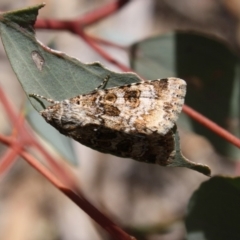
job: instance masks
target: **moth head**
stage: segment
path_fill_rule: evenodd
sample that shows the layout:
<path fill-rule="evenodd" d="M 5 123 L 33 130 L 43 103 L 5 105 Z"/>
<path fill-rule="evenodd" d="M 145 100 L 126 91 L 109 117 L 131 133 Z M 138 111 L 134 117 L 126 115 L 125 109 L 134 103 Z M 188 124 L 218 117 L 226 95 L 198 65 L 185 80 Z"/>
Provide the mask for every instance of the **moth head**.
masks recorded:
<path fill-rule="evenodd" d="M 60 124 L 61 114 L 62 116 L 61 111 L 61 109 L 60 104 L 54 104 L 50 106 L 40 112 L 40 113 L 42 116 L 46 121 L 47 122 L 54 126 L 58 126 Z"/>

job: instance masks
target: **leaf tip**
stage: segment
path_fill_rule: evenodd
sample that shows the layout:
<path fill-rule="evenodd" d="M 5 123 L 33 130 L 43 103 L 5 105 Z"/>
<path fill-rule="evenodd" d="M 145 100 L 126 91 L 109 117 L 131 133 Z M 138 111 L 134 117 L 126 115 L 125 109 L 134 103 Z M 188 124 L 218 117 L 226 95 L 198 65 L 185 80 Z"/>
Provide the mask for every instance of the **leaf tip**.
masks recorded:
<path fill-rule="evenodd" d="M 211 170 L 207 165 L 196 163 L 196 164 L 191 166 L 190 168 L 203 174 L 209 177 L 211 177 Z"/>

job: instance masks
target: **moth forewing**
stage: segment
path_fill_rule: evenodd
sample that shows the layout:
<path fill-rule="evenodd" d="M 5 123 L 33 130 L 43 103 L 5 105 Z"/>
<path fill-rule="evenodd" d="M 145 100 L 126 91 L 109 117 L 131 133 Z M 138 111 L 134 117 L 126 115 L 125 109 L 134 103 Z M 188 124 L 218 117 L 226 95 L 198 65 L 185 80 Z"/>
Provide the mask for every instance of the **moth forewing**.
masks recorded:
<path fill-rule="evenodd" d="M 153 163 L 157 163 L 164 166 L 169 164 L 174 157 L 174 140 L 172 132 L 179 115 L 182 109 L 186 92 L 186 82 L 178 78 L 165 78 L 167 79 L 149 80 L 137 83 L 106 89 L 96 89 L 89 94 L 81 95 L 61 101 L 56 101 L 34 94 L 32 95 L 46 100 L 53 104 L 46 108 L 41 113 L 45 120 L 56 128 L 63 134 L 70 137 L 83 144 L 98 151 L 115 155 L 121 157 L 131 158 L 140 161 Z"/>

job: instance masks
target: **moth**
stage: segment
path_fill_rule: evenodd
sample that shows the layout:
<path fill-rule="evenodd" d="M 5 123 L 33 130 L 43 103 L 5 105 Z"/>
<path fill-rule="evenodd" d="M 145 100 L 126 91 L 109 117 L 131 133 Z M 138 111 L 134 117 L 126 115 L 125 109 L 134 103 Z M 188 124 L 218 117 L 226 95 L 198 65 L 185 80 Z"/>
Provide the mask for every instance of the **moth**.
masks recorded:
<path fill-rule="evenodd" d="M 175 156 L 175 143 L 174 134 L 176 130 L 175 124 L 182 109 L 186 92 L 186 82 L 178 78 L 171 77 L 166 79 L 151 80 L 105 89 L 103 87 L 108 80 L 108 78 L 96 89 L 92 92 L 82 95 L 60 101 L 56 101 L 37 94 L 30 94 L 30 96 L 48 101 L 52 105 L 39 112 L 44 119 L 61 133 L 91 148 L 101 152 L 106 153 L 125 158 L 131 158 L 138 161 L 152 163 L 156 163 L 165 166 L 171 164 Z"/>

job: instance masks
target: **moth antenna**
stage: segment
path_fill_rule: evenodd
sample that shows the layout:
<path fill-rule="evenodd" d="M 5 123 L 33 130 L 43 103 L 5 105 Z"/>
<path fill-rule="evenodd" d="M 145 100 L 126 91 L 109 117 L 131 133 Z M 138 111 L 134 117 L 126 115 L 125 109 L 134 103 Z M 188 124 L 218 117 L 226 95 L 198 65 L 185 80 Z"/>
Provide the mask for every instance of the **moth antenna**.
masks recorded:
<path fill-rule="evenodd" d="M 108 74 L 103 80 L 101 84 L 96 88 L 95 87 L 95 91 L 99 90 L 100 88 L 104 89 L 110 78 L 110 77 Z"/>
<path fill-rule="evenodd" d="M 56 104 L 60 102 L 58 101 L 56 101 L 50 98 L 47 98 L 41 95 L 35 94 L 29 94 L 29 98 L 30 97 L 40 98 L 45 100 L 53 104 Z"/>

